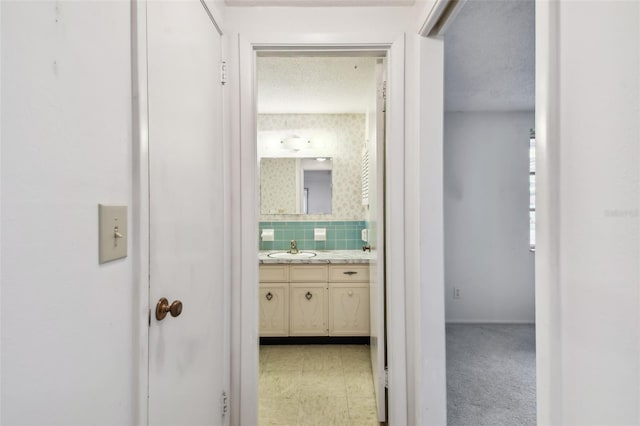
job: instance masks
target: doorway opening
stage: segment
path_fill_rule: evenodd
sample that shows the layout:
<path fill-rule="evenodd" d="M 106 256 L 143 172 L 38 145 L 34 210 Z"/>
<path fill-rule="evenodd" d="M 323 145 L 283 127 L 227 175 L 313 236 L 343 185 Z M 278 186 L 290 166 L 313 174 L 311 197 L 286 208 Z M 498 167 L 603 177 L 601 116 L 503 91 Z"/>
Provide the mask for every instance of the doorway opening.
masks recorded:
<path fill-rule="evenodd" d="M 530 223 L 535 216 L 535 168 L 530 157 L 535 121 L 535 1 L 525 0 L 508 4 L 489 2 L 467 2 L 449 25 L 444 36 L 445 68 L 444 161 L 445 284 L 448 422 L 452 425 L 474 423 L 536 425 L 535 263 L 534 232 Z M 484 393 L 476 389 L 490 389 Z"/>
<path fill-rule="evenodd" d="M 236 270 L 241 282 L 232 298 L 238 306 L 231 320 L 240 326 L 234 346 L 240 355 L 238 363 L 232 366 L 232 402 L 232 414 L 242 423 L 258 424 L 260 363 L 259 348 L 262 301 L 280 299 L 282 306 L 289 306 L 289 320 L 279 313 L 280 324 L 289 329 L 278 338 L 331 339 L 369 339 L 377 355 L 371 381 L 377 381 L 376 417 L 388 407 L 387 422 L 406 423 L 406 346 L 404 328 L 404 272 L 402 263 L 404 248 L 401 239 L 388 240 L 389 234 L 401 235 L 404 231 L 403 164 L 404 144 L 403 118 L 404 93 L 404 37 L 360 35 L 357 44 L 339 35 L 324 35 L 321 43 L 315 44 L 301 36 L 270 36 L 239 37 L 241 105 L 240 116 L 241 144 L 233 155 L 241 163 L 238 208 L 239 222 Z M 352 61 L 350 71 L 359 72 L 357 61 L 372 61 L 387 77 L 385 118 L 369 121 L 385 126 L 378 134 L 385 134 L 384 153 L 378 156 L 369 152 L 369 159 L 386 171 L 377 175 L 381 182 L 377 187 L 383 204 L 396 206 L 385 214 L 378 208 L 378 217 L 368 220 L 324 220 L 315 218 L 309 230 L 294 221 L 301 213 L 278 213 L 294 224 L 260 220 L 260 168 L 257 142 L 263 135 L 268 140 L 275 128 L 259 127 L 259 121 L 276 122 L 274 117 L 259 117 L 260 84 L 259 61 L 323 58 L 333 60 Z M 354 166 L 346 166 L 338 155 L 327 152 L 314 152 L 305 159 L 317 164 L 331 162 L 331 214 L 340 211 L 342 200 L 335 194 L 362 202 L 363 139 L 357 157 L 356 187 L 351 192 L 335 182 Z M 280 131 L 287 130 L 274 139 L 278 147 L 301 153 L 317 140 L 337 139 L 335 133 L 318 131 L 315 135 L 305 135 L 304 128 L 322 130 L 317 119 L 314 126 L 290 125 L 296 119 L 309 118 L 305 113 L 305 117 L 280 117 Z M 340 316 L 328 309 L 338 308 L 353 313 L 346 301 L 356 299 L 387 315 L 378 315 L 372 322 L 369 311 L 358 309 L 376 330 L 372 339 L 370 330 L 357 337 L 356 330 L 344 330 L 344 324 L 334 320 Z M 294 187 L 302 207 L 305 191 L 309 207 L 312 187 L 304 185 L 303 158 L 278 165 L 278 170 L 293 169 L 296 177 L 284 179 Z M 370 263 L 359 264 L 345 258 L 316 264 L 330 250 L 366 254 Z M 326 315 L 326 327 L 298 305 L 307 303 L 316 307 L 311 312 Z M 351 117 L 346 123 L 360 122 L 361 136 L 366 134 L 367 113 L 357 118 Z M 375 236 L 370 226 L 374 220 L 382 231 Z M 398 373 L 385 380 L 385 366 Z M 342 297 L 345 302 L 331 306 L 330 300 Z M 299 254 L 312 259 L 296 264 Z M 259 267 L 272 267 L 265 275 Z M 370 351 L 363 353 L 370 364 Z M 387 259 L 383 256 L 390 251 L 394 254 Z M 267 283 L 280 285 L 265 289 Z M 371 295 L 381 294 L 372 302 Z M 292 156 L 277 157 L 291 160 Z"/>
<path fill-rule="evenodd" d="M 292 52 L 258 52 L 256 59 L 257 110 L 256 125 L 259 186 L 259 347 L 258 424 L 291 424 L 301 422 L 340 423 L 385 422 L 386 394 L 384 383 L 385 360 L 384 277 L 384 107 L 385 57 L 382 52 L 364 53 Z"/>

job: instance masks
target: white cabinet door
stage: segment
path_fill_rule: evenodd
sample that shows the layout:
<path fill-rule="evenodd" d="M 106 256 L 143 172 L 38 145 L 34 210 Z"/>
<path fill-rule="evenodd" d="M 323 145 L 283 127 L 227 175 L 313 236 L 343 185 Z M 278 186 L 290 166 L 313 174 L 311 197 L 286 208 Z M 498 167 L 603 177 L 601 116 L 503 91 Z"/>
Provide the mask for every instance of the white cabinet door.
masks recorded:
<path fill-rule="evenodd" d="M 150 425 L 223 425 L 229 417 L 223 415 L 221 401 L 223 390 L 228 391 L 230 364 L 225 329 L 229 323 L 224 299 L 230 289 L 225 277 L 224 181 L 222 130 L 222 87 L 218 79 L 221 56 L 221 37 L 200 0 L 148 1 L 147 6 L 148 109 L 149 113 L 150 262 L 150 303 L 152 311 L 149 325 L 148 408 Z M 176 317 L 168 314 L 162 321 L 155 318 L 156 303 L 163 297 L 169 301 L 182 300 L 182 313 Z"/>
<path fill-rule="evenodd" d="M 355 283 L 330 283 L 329 290 L 329 334 L 332 336 L 368 336 L 370 332 L 369 311 L 369 292 L 368 283 L 357 284 Z"/>
<path fill-rule="evenodd" d="M 328 301 L 326 283 L 290 283 L 290 336 L 328 336 L 328 331 L 327 317 L 328 315 Z"/>
<path fill-rule="evenodd" d="M 285 337 L 289 335 L 289 283 L 274 283 L 262 284 L 261 282 L 259 291 L 260 329 L 260 336 L 267 337 Z"/>

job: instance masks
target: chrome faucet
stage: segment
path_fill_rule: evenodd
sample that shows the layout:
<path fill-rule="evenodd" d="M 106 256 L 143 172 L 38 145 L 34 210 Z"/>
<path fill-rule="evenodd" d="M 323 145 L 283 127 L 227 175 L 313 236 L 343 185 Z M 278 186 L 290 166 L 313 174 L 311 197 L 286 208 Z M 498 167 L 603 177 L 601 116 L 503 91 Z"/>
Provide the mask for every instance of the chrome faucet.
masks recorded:
<path fill-rule="evenodd" d="M 296 240 L 292 240 L 290 244 L 290 249 L 289 253 L 293 254 L 297 254 L 298 252 L 297 244 Z"/>

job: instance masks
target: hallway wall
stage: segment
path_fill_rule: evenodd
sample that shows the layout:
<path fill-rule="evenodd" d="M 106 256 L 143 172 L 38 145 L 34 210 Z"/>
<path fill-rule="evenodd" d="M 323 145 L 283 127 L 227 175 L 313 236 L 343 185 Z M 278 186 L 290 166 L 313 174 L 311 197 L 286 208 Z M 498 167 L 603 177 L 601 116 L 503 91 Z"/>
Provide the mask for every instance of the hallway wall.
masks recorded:
<path fill-rule="evenodd" d="M 131 239 L 128 258 L 98 265 L 98 203 L 129 205 L 130 219 L 132 191 L 130 2 L 1 2 L 2 14 L 2 171 L 1 330 L 2 338 L 1 385 L 2 424 L 65 425 L 126 425 L 135 423 L 137 387 L 134 369 L 134 284 L 132 276 Z M 136 230 L 130 225 L 130 236 Z"/>
<path fill-rule="evenodd" d="M 535 125 L 534 112 L 446 112 L 444 123 L 444 189 L 446 322 L 535 322 L 534 255 L 529 249 L 529 132 Z M 454 288 L 460 289 L 460 298 L 453 298 Z"/>
<path fill-rule="evenodd" d="M 546 158 L 544 169 L 538 169 L 538 223 L 536 273 L 538 400 L 538 420 L 541 424 L 624 425 L 640 423 L 640 161 L 640 2 L 537 2 L 536 45 L 539 49 L 537 60 L 537 156 Z"/>
<path fill-rule="evenodd" d="M 373 33 L 409 32 L 415 33 L 420 24 L 419 18 L 424 18 L 425 11 L 430 9 L 435 0 L 418 1 L 415 7 L 225 7 L 225 26 L 228 32 L 254 33 L 306 34 L 311 36 L 331 33 L 356 34 L 364 32 Z"/>

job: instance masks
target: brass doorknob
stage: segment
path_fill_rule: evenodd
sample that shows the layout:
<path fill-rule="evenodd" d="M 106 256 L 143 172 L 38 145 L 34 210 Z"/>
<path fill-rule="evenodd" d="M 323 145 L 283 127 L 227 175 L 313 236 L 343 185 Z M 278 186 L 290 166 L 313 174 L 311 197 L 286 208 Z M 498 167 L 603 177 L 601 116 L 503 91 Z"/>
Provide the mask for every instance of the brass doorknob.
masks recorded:
<path fill-rule="evenodd" d="M 156 319 L 160 321 L 164 319 L 169 312 L 172 317 L 176 317 L 180 315 L 182 311 L 183 305 L 181 301 L 177 300 L 173 301 L 170 306 L 167 299 L 163 297 L 158 302 L 156 306 Z"/>

